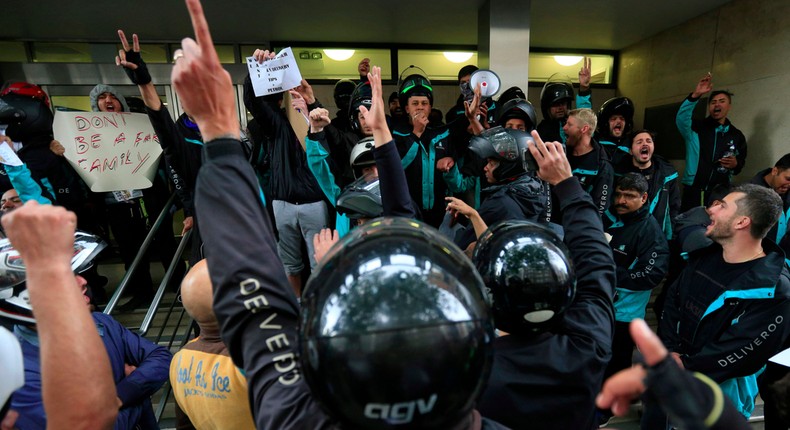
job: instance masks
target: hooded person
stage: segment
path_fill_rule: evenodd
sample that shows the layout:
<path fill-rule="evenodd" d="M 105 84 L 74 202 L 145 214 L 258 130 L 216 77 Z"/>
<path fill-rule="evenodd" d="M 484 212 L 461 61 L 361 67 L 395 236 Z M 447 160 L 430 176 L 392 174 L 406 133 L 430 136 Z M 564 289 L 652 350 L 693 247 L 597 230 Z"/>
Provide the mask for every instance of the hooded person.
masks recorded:
<path fill-rule="evenodd" d="M 351 124 L 347 115 L 351 101 L 352 95 L 358 85 L 349 79 L 340 79 L 335 85 L 333 91 L 333 98 L 338 110 L 336 117 L 332 119 L 332 125 L 341 131 L 351 131 Z"/>

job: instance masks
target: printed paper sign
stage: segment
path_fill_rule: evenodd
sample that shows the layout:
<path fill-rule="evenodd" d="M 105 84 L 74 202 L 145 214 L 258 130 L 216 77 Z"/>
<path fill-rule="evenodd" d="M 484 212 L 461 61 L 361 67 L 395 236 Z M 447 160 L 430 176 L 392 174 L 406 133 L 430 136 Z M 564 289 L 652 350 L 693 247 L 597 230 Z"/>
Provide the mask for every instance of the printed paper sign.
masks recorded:
<path fill-rule="evenodd" d="M 16 154 L 7 143 L 3 142 L 4 143 L 0 143 L 0 163 L 11 166 L 21 166 L 23 163 Z"/>
<path fill-rule="evenodd" d="M 89 112 L 67 112 L 57 111 L 53 124 L 54 137 L 65 147 L 65 157 L 93 192 L 107 192 L 134 189 L 142 189 L 151 187 L 162 149 L 146 114 L 129 113 Z"/>
<path fill-rule="evenodd" d="M 290 47 L 282 50 L 274 59 L 266 61 L 262 64 L 258 64 L 253 57 L 247 57 L 246 59 L 255 95 L 258 97 L 283 92 L 300 85 L 302 78 L 297 64 Z"/>

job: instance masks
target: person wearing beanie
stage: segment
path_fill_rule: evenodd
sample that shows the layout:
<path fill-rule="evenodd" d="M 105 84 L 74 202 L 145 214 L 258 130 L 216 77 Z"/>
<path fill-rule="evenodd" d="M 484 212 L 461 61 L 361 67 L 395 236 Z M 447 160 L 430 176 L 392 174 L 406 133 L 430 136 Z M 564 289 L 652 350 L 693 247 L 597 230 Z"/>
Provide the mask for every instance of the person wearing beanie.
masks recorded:
<path fill-rule="evenodd" d="M 117 92 L 115 88 L 109 85 L 101 84 L 97 84 L 91 91 L 89 95 L 91 104 L 91 110 L 95 112 L 130 112 L 129 107 L 124 96 Z"/>

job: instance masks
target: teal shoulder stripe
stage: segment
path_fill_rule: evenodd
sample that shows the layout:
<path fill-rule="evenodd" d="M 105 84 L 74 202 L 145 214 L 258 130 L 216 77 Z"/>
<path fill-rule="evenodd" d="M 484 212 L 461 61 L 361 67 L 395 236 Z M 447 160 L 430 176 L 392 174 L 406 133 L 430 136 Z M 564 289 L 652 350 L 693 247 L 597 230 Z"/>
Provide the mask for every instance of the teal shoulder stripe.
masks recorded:
<path fill-rule="evenodd" d="M 265 208 L 267 206 L 266 204 L 266 200 L 264 196 L 263 192 L 260 186 L 259 187 L 259 197 Z"/>
<path fill-rule="evenodd" d="M 679 175 L 678 174 L 677 172 L 674 173 L 668 176 L 664 179 L 664 185 L 672 180 L 677 179 Z"/>
<path fill-rule="evenodd" d="M 619 228 L 624 226 L 624 223 L 620 220 L 618 220 L 608 209 L 604 211 L 604 215 L 613 223 L 607 228 L 610 229 Z"/>
<path fill-rule="evenodd" d="M 438 135 L 431 140 L 431 144 L 434 144 L 445 138 L 449 135 L 449 129 L 444 132 Z"/>
<path fill-rule="evenodd" d="M 408 136 L 410 136 L 411 133 L 404 133 L 396 131 L 392 131 L 392 134 L 405 137 Z"/>
<path fill-rule="evenodd" d="M 185 141 L 201 146 L 203 146 L 204 143 L 198 140 L 186 138 L 184 138 Z"/>
<path fill-rule="evenodd" d="M 702 318 L 722 307 L 725 301 L 730 298 L 751 299 L 770 299 L 775 297 L 776 286 L 772 287 L 758 288 L 746 290 L 740 290 L 726 291 L 713 302 L 709 306 L 706 310 Z"/>
<path fill-rule="evenodd" d="M 587 175 L 594 176 L 598 175 L 598 170 L 594 170 L 578 169 L 579 168 L 572 170 L 572 174 L 576 174 L 577 173 L 583 175 Z"/>
<path fill-rule="evenodd" d="M 409 166 L 414 160 L 419 150 L 418 145 L 415 141 L 412 145 L 407 153 L 402 160 L 402 165 L 405 170 Z"/>

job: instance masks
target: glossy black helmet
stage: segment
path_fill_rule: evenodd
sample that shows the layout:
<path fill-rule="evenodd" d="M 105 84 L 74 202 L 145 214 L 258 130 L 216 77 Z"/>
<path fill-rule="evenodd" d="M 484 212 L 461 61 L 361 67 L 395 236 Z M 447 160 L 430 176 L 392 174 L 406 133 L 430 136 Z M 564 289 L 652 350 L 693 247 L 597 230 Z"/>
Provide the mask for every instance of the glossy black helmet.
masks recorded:
<path fill-rule="evenodd" d="M 0 126 L 7 127 L 5 132 L 12 140 L 26 144 L 43 140 L 51 140 L 53 134 L 52 125 L 54 117 L 49 105 L 49 99 L 45 92 L 38 86 L 23 82 L 16 82 L 5 87 L 0 93 Z"/>
<path fill-rule="evenodd" d="M 499 167 L 494 170 L 494 177 L 497 181 L 513 177 L 525 172 L 537 172 L 537 166 L 528 149 L 530 142 L 534 143 L 532 136 L 526 132 L 514 129 L 508 129 L 498 126 L 486 130 L 478 136 L 472 137 L 469 144 L 469 150 L 480 158 L 485 159 L 491 158 L 500 161 Z"/>
<path fill-rule="evenodd" d="M 554 74 L 545 83 L 540 96 L 543 119 L 550 118 L 549 108 L 555 103 L 560 102 L 566 102 L 569 110 L 575 95 L 571 81 L 567 76 L 560 74 Z"/>
<path fill-rule="evenodd" d="M 504 91 L 497 100 L 497 104 L 501 106 L 514 99 L 518 99 L 527 100 L 527 96 L 520 87 L 516 86 L 512 86 Z"/>
<path fill-rule="evenodd" d="M 365 81 L 358 84 L 350 96 L 350 100 L 348 108 L 349 121 L 354 131 L 359 130 L 360 126 L 358 114 L 361 106 L 365 106 L 369 110 L 372 106 L 372 90 L 369 82 Z"/>
<path fill-rule="evenodd" d="M 633 120 L 635 109 L 633 101 L 627 97 L 618 97 L 607 100 L 601 107 L 598 113 L 598 131 L 607 137 L 610 134 L 608 121 L 613 115 L 618 114 L 624 117 L 626 124 L 623 134 L 625 137 L 633 128 Z"/>
<path fill-rule="evenodd" d="M 531 103 L 529 101 L 522 99 L 516 98 L 508 101 L 497 110 L 496 124 L 500 125 L 504 127 L 508 120 L 516 118 L 524 121 L 526 130 L 528 132 L 534 130 L 537 124 L 537 118 L 535 110 Z"/>
<path fill-rule="evenodd" d="M 387 429 L 398 428 L 421 429 L 450 428 L 468 417 L 489 373 L 492 357 L 493 325 L 483 291 L 482 281 L 471 263 L 456 246 L 431 227 L 414 220 L 402 218 L 378 218 L 353 231 L 332 248 L 312 275 L 302 296 L 300 322 L 300 361 L 303 373 L 315 397 L 329 414 L 344 427 L 366 429 Z"/>
<path fill-rule="evenodd" d="M 492 225 L 481 237 L 475 249 L 473 260 L 484 281 L 497 328 L 511 334 L 522 335 L 534 335 L 547 331 L 562 317 L 564 312 L 572 303 L 575 292 L 575 274 L 567 248 L 557 235 L 546 227 L 527 221 L 504 221 Z"/>
<path fill-rule="evenodd" d="M 24 323 L 34 324 L 35 321 L 25 282 L 26 278 L 26 269 L 24 263 L 19 254 L 8 239 L 1 239 L 0 244 L 0 316 Z M 96 256 L 108 245 L 98 236 L 76 231 L 74 241 L 74 253 L 71 260 L 71 267 L 75 274 L 81 273 L 91 267 Z"/>

